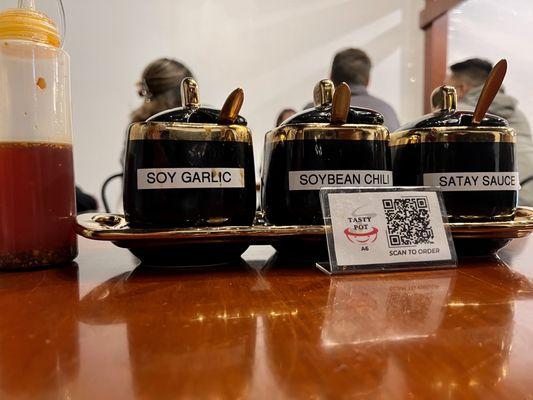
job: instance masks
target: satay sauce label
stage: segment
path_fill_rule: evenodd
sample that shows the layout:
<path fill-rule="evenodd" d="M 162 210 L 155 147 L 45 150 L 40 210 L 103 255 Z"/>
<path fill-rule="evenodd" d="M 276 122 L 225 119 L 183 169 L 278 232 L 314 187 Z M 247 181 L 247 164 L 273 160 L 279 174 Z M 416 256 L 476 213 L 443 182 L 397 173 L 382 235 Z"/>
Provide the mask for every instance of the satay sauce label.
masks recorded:
<path fill-rule="evenodd" d="M 520 189 L 519 177 L 518 172 L 454 172 L 452 173 L 425 173 L 423 177 L 424 186 L 439 186 L 442 191 L 495 191 L 516 190 Z"/>

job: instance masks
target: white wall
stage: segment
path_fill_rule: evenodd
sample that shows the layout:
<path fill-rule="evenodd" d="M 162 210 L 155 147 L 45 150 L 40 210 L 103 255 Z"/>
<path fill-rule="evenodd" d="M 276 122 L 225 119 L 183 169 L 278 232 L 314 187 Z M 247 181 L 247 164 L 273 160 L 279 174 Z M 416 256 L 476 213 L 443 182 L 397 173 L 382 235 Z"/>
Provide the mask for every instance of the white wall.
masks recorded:
<path fill-rule="evenodd" d="M 533 124 L 533 79 L 531 79 L 533 63 L 533 52 L 531 48 L 533 37 L 533 4 L 531 0 L 468 0 L 452 11 L 449 22 L 448 64 L 475 57 L 484 58 L 494 63 L 502 58 L 506 58 L 508 62 L 508 70 L 503 85 L 506 89 L 506 93 L 516 98 L 519 106 L 529 119 L 530 125 Z"/>
<path fill-rule="evenodd" d="M 418 27 L 418 15 L 424 0 L 269 0 L 198 0 L 194 1 L 156 0 L 147 1 L 107 0 L 65 0 L 68 31 L 65 47 L 71 56 L 76 170 L 78 183 L 89 192 L 98 193 L 101 184 L 108 175 L 120 170 L 119 157 L 130 112 L 141 103 L 134 86 L 146 64 L 160 56 L 174 57 L 188 64 L 199 81 L 202 101 L 220 107 L 228 93 L 236 87 L 244 87 L 246 99 L 242 114 L 246 116 L 253 131 L 257 166 L 262 149 L 264 133 L 271 128 L 279 111 L 288 106 L 299 109 L 312 99 L 312 89 L 318 80 L 328 76 L 331 59 L 337 50 L 349 46 L 360 47 L 368 51 L 375 65 L 370 90 L 392 104 L 398 112 L 402 123 L 419 116 L 422 110 L 423 36 Z"/>

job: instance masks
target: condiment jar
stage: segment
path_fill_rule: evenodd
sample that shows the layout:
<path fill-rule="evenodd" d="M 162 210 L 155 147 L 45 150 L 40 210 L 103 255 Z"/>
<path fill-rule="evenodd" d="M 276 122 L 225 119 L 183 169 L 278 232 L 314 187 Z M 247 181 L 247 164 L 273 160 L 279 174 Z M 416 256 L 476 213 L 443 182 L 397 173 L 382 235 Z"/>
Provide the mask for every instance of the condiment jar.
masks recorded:
<path fill-rule="evenodd" d="M 512 220 L 516 210 L 519 186 L 519 179 L 516 167 L 515 145 L 516 139 L 515 133 L 506 120 L 488 113 L 478 126 L 472 126 L 472 111 L 457 111 L 457 98 L 455 88 L 448 86 L 441 86 L 432 93 L 432 107 L 434 112 L 404 126 L 391 135 L 391 148 L 395 184 L 403 186 L 440 186 L 449 220 L 455 222 Z"/>
<path fill-rule="evenodd" d="M 69 55 L 61 48 L 61 38 L 55 23 L 44 14 L 34 9 L 34 1 L 19 1 L 19 8 L 8 9 L 0 12 L 0 269 L 41 267 L 69 262 L 77 256 L 77 240 L 73 228 L 75 217 L 75 197 L 72 140 Z"/>
<path fill-rule="evenodd" d="M 246 124 L 246 120 L 238 115 L 243 99 L 243 93 L 240 88 L 232 93 L 221 110 L 200 106 L 198 84 L 191 78 L 185 78 L 181 85 L 183 107 L 165 111 L 149 118 L 146 122 L 132 124 L 129 128 L 125 163 L 124 202 L 125 216 L 131 227 L 156 228 L 238 226 L 248 226 L 252 224 L 255 214 L 255 177 L 251 133 Z"/>
<path fill-rule="evenodd" d="M 319 196 L 319 188 L 327 186 L 393 186 L 389 149 L 389 132 L 383 124 L 383 116 L 376 111 L 350 106 L 350 91 L 348 86 L 344 83 L 335 90 L 331 80 L 322 80 L 316 86 L 314 92 L 315 107 L 297 114 L 285 121 L 279 126 L 266 134 L 262 180 L 262 208 L 267 222 L 276 225 L 323 225 L 323 220 Z"/>

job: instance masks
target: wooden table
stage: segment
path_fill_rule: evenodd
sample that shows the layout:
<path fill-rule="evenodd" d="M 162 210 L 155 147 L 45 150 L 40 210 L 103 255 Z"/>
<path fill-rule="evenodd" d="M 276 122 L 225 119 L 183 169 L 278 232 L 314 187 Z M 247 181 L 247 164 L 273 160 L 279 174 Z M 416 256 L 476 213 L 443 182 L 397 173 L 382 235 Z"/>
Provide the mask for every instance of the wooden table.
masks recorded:
<path fill-rule="evenodd" d="M 80 239 L 80 255 L 76 264 L 64 268 L 21 273 L 0 273 L 0 399 L 50 399 L 197 398 L 201 399 L 356 398 L 411 399 L 533 399 L 533 238 L 516 241 L 497 258 L 463 260 L 458 270 L 394 273 L 330 278 L 311 266 L 267 257 L 273 253 L 269 247 L 253 248 L 246 255 L 247 262 L 209 271 L 155 271 L 135 269 L 136 261 L 128 252 L 108 244 Z"/>

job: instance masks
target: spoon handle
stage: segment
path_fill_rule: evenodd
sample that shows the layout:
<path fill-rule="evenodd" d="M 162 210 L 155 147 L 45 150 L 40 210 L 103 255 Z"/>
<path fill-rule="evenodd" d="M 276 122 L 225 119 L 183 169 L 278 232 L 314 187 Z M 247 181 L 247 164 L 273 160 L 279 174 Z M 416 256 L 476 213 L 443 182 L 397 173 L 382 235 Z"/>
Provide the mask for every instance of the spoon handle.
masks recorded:
<path fill-rule="evenodd" d="M 233 124 L 237 118 L 243 104 L 244 100 L 244 92 L 242 88 L 238 88 L 233 91 L 230 94 L 223 105 L 218 118 L 218 125 L 226 125 Z"/>
<path fill-rule="evenodd" d="M 341 125 L 346 123 L 347 118 L 350 105 L 351 95 L 350 89 L 348 85 L 343 82 L 335 89 L 332 102 L 331 118 L 330 122 L 334 125 Z"/>
<path fill-rule="evenodd" d="M 472 125 L 479 125 L 493 101 L 500 88 L 507 71 L 507 61 L 503 58 L 494 66 L 486 80 L 477 103 L 473 114 Z"/>

